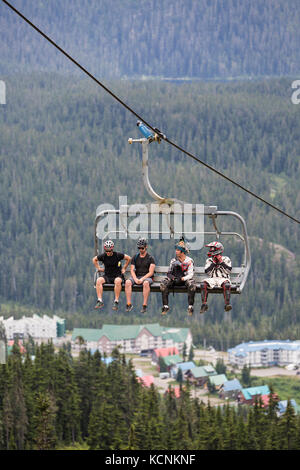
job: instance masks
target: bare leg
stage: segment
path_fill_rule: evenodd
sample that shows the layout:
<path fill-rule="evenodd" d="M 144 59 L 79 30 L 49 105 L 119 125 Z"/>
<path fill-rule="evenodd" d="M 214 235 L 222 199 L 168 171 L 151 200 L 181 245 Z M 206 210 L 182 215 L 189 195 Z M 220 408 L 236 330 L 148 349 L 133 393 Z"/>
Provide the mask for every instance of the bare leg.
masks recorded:
<path fill-rule="evenodd" d="M 98 299 L 102 299 L 103 291 L 103 285 L 105 282 L 105 278 L 103 277 L 99 277 L 97 280 L 96 285 L 96 289 L 97 297 Z"/>
<path fill-rule="evenodd" d="M 144 281 L 143 286 L 143 305 L 147 305 L 148 300 L 150 292 L 150 285 L 149 281 Z"/>
<path fill-rule="evenodd" d="M 115 286 L 114 288 L 115 296 L 115 300 L 118 301 L 119 301 L 119 298 L 122 287 L 122 279 L 120 277 L 116 277 L 114 281 Z"/>
<path fill-rule="evenodd" d="M 131 281 L 130 280 L 126 280 L 125 285 L 125 292 L 127 305 L 131 304 L 132 285 Z"/>

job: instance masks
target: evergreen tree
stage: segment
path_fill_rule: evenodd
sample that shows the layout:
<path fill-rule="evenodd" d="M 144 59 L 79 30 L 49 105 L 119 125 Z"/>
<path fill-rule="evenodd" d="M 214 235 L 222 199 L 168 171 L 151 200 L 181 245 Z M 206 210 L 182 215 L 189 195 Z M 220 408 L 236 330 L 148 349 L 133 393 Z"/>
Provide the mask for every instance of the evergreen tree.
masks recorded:
<path fill-rule="evenodd" d="M 187 346 L 185 342 L 184 341 L 182 353 L 183 361 L 186 362 L 187 354 Z"/>
<path fill-rule="evenodd" d="M 56 427 L 57 437 L 59 441 L 64 441 L 67 443 L 76 441 L 79 435 L 80 410 L 79 405 L 79 397 L 77 385 L 75 381 L 75 376 L 74 369 L 71 362 L 72 361 L 68 354 L 62 349 L 57 354 L 55 370 L 56 374 L 55 381 L 55 406 L 57 407 L 56 418 Z"/>
<path fill-rule="evenodd" d="M 280 450 L 294 450 L 295 442 L 296 438 L 297 422 L 294 408 L 290 400 L 288 400 L 286 410 L 279 423 L 279 430 Z"/>
<path fill-rule="evenodd" d="M 87 442 L 90 450 L 106 450 L 113 449 L 112 443 L 113 441 L 115 428 L 114 415 L 115 410 L 111 400 L 100 391 L 94 402 L 90 417 Z"/>
<path fill-rule="evenodd" d="M 181 385 L 183 381 L 183 376 L 182 369 L 180 368 L 178 368 L 177 376 L 176 377 L 176 381 L 180 383 Z"/>
<path fill-rule="evenodd" d="M 35 443 L 36 449 L 41 450 L 54 450 L 57 442 L 55 424 L 56 413 L 56 409 L 51 396 L 47 393 L 39 393 L 36 399 L 35 415 L 34 419 L 35 439 Z"/>
<path fill-rule="evenodd" d="M 223 359 L 218 359 L 216 363 L 215 369 L 218 374 L 226 374 L 226 366 Z"/>
<path fill-rule="evenodd" d="M 238 430 L 236 415 L 234 409 L 227 405 L 225 408 L 225 411 L 223 421 L 223 449 L 228 450 L 237 449 L 238 441 L 238 436 L 237 438 Z"/>
<path fill-rule="evenodd" d="M 244 386 L 245 387 L 250 387 L 251 385 L 251 369 L 249 365 L 249 367 L 245 364 L 243 367 L 242 372 L 241 379 Z"/>
<path fill-rule="evenodd" d="M 256 426 L 254 410 L 250 407 L 248 414 L 246 425 L 246 446 L 245 450 L 257 450 L 259 449 L 259 445 L 258 438 L 256 432 Z"/>
<path fill-rule="evenodd" d="M 81 435 L 85 438 L 88 434 L 88 430 L 89 416 L 91 412 L 93 402 L 95 398 L 96 390 L 95 392 L 96 384 L 96 376 L 98 375 L 99 369 L 96 362 L 97 359 L 92 357 L 91 353 L 85 350 L 81 350 L 78 359 L 74 364 L 75 379 L 78 389 L 80 416 L 80 423 Z"/>
<path fill-rule="evenodd" d="M 189 351 L 188 360 L 190 362 L 192 362 L 194 358 L 194 348 L 192 344 Z"/>
<path fill-rule="evenodd" d="M 10 355 L 8 364 L 9 370 L 9 379 L 4 400 L 4 421 L 6 428 L 6 432 L 7 442 L 10 449 L 24 450 L 26 436 L 28 429 L 28 422 L 23 379 L 22 360 L 19 346 L 16 340 L 14 343 L 11 356 Z"/>

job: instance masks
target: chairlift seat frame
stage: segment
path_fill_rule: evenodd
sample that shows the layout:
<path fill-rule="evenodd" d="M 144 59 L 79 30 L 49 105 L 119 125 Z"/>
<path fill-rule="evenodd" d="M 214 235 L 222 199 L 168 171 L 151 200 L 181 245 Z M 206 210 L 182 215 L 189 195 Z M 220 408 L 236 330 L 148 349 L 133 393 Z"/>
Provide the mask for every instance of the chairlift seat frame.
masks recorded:
<path fill-rule="evenodd" d="M 233 267 L 231 273 L 230 279 L 231 283 L 231 294 L 240 294 L 240 289 L 241 281 L 243 274 L 244 268 L 240 267 Z M 169 266 L 156 266 L 153 279 L 153 284 L 151 284 L 151 292 L 160 292 L 160 284 L 162 280 L 166 278 Z M 204 272 L 204 267 L 195 267 L 195 273 L 193 277 L 196 283 L 196 292 L 199 293 L 201 292 L 200 285 L 201 281 L 202 281 L 209 276 Z M 187 293 L 187 289 L 184 285 L 182 286 L 176 286 L 171 288 L 171 292 L 178 293 Z M 219 294 L 223 294 L 223 289 L 220 287 L 213 287 L 215 288 L 209 289 L 209 293 Z M 114 284 L 105 283 L 103 286 L 103 291 L 114 291 Z M 143 285 L 138 285 L 134 284 L 132 287 L 132 292 L 143 292 Z M 124 276 L 125 280 L 130 278 L 130 268 L 127 268 Z M 122 284 L 122 291 L 125 291 L 125 281 Z M 97 273 L 95 273 L 95 277 L 94 281 L 96 281 Z"/>

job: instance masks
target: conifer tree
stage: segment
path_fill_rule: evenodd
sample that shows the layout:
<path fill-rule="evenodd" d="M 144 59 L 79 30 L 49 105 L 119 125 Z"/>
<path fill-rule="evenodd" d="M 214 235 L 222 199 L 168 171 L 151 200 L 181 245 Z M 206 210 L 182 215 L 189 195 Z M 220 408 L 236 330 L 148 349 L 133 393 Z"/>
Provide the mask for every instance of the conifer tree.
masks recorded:
<path fill-rule="evenodd" d="M 115 428 L 114 414 L 115 410 L 112 401 L 111 397 L 101 391 L 98 394 L 94 402 L 90 417 L 88 432 L 87 444 L 89 445 L 90 450 L 105 450 L 114 449 L 113 443 Z"/>
<path fill-rule="evenodd" d="M 279 423 L 279 430 L 280 450 L 294 450 L 295 443 L 296 437 L 297 426 L 297 422 L 294 408 L 289 398 L 287 404 L 286 410 Z"/>
<path fill-rule="evenodd" d="M 173 440 L 173 445 L 172 450 L 189 450 L 190 448 L 189 428 L 188 424 L 188 420 L 184 410 L 182 406 L 180 406 L 177 418 L 174 423 L 172 432 Z"/>
<path fill-rule="evenodd" d="M 56 374 L 55 379 L 55 404 L 57 408 L 56 419 L 56 430 L 58 439 L 67 442 L 65 443 L 75 442 L 79 435 L 80 410 L 79 405 L 79 398 L 77 386 L 74 375 L 74 371 L 71 359 L 65 351 L 61 349 L 57 354 L 55 370 Z"/>
<path fill-rule="evenodd" d="M 237 417 L 236 432 L 236 446 L 234 450 L 243 450 L 247 449 L 247 439 L 246 426 L 244 418 L 241 414 Z"/>
<path fill-rule="evenodd" d="M 39 392 L 36 398 L 36 403 L 34 421 L 35 438 L 34 438 L 36 449 L 41 450 L 54 450 L 57 442 L 55 424 L 56 413 L 56 409 L 52 399 L 49 393 L 45 392 Z"/>
<path fill-rule="evenodd" d="M 237 422 L 235 410 L 227 404 L 224 411 L 223 424 L 223 432 L 222 430 L 223 438 L 223 450 L 231 450 L 236 449 L 237 445 Z"/>
<path fill-rule="evenodd" d="M 7 385 L 7 393 L 5 399 L 5 404 L 4 408 L 7 412 L 5 415 L 5 421 L 8 426 L 9 438 L 9 445 L 12 446 L 19 450 L 24 450 L 26 435 L 28 427 L 28 422 L 26 405 L 25 400 L 25 393 L 23 381 L 22 359 L 19 346 L 15 340 L 13 347 L 11 357 L 10 355 L 8 364 L 9 372 L 9 381 Z"/>
<path fill-rule="evenodd" d="M 88 428 L 89 416 L 92 408 L 92 404 L 95 398 L 95 385 L 96 377 L 98 374 L 98 368 L 96 367 L 96 359 L 93 358 L 90 352 L 83 350 L 81 350 L 78 359 L 74 364 L 75 379 L 78 389 L 80 416 L 80 424 L 81 434 L 84 439 L 88 433 Z"/>
<path fill-rule="evenodd" d="M 191 345 L 189 350 L 188 361 L 191 362 L 193 361 L 194 357 L 194 349 L 193 345 Z"/>
<path fill-rule="evenodd" d="M 246 427 L 246 449 L 244 450 L 257 450 L 259 449 L 259 445 L 258 440 L 256 433 L 256 425 L 255 421 L 254 410 L 250 408 L 248 413 Z"/>

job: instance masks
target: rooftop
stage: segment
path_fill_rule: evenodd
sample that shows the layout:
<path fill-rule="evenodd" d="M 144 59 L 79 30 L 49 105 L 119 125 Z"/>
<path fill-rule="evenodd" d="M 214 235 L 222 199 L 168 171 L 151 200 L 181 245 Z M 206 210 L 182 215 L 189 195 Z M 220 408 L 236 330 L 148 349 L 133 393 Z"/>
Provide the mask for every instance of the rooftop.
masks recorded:
<path fill-rule="evenodd" d="M 198 366 L 191 368 L 190 371 L 194 378 L 209 377 L 207 376 L 217 375 L 216 371 L 215 370 L 212 366 Z"/>
<path fill-rule="evenodd" d="M 270 392 L 269 388 L 267 385 L 263 385 L 263 386 L 252 387 L 248 388 L 244 388 L 241 390 L 246 400 L 250 400 L 254 397 L 260 395 L 268 395 Z"/>
<path fill-rule="evenodd" d="M 182 362 L 177 364 L 177 367 L 181 369 L 183 371 L 185 371 L 196 367 L 194 363 L 194 362 L 189 361 L 191 362 Z"/>
<path fill-rule="evenodd" d="M 242 343 L 238 345 L 233 348 L 228 349 L 228 353 L 232 353 L 236 355 L 244 356 L 248 353 L 252 351 L 271 350 L 300 350 L 300 341 L 280 340 L 265 340 L 263 341 L 256 341 L 258 342 L 251 341 L 247 343 Z"/>
<path fill-rule="evenodd" d="M 227 383 L 227 379 L 226 375 L 222 374 L 217 374 L 219 375 L 214 375 L 209 377 L 209 379 L 210 383 L 216 386 L 223 385 L 226 381 Z"/>
<path fill-rule="evenodd" d="M 144 386 L 149 387 L 153 384 L 154 384 L 154 377 L 152 375 L 148 375 L 148 376 L 137 377 L 137 380 L 143 384 Z"/>
<path fill-rule="evenodd" d="M 176 354 L 179 354 L 179 352 L 177 348 L 172 346 L 173 347 L 163 348 L 158 348 L 154 349 L 154 353 L 155 353 L 157 357 L 164 357 Z"/>
<path fill-rule="evenodd" d="M 168 366 L 174 365 L 180 362 L 182 362 L 182 357 L 181 357 L 177 354 L 175 355 L 171 355 L 165 356 L 163 360 L 164 360 L 165 365 Z"/>
<path fill-rule="evenodd" d="M 223 390 L 227 392 L 233 391 L 236 390 L 242 390 L 242 387 L 238 379 L 235 378 L 235 379 L 230 380 L 225 382 L 224 385 Z"/>
<path fill-rule="evenodd" d="M 80 336 L 86 341 L 98 341 L 102 336 L 106 336 L 109 340 L 114 341 L 132 339 L 136 339 L 143 329 L 147 329 L 149 333 L 155 337 L 161 336 L 164 339 L 171 339 L 175 342 L 184 342 L 189 332 L 189 328 L 169 328 L 160 326 L 157 322 L 152 324 L 130 325 L 124 325 L 104 324 L 101 329 L 77 328 L 73 329 L 72 339 L 73 341 Z"/>

